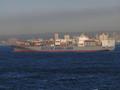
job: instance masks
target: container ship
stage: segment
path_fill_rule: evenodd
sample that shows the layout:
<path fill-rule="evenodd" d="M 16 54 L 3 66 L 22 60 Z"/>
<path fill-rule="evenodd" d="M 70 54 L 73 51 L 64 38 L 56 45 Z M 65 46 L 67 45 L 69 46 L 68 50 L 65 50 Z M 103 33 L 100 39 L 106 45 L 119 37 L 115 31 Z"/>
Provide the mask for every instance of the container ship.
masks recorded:
<path fill-rule="evenodd" d="M 115 46 L 115 40 L 111 38 L 109 38 L 109 36 L 105 34 L 100 35 L 99 38 L 99 39 L 94 38 L 90 38 L 87 36 L 83 34 L 82 34 L 78 37 L 73 38 L 71 39 L 69 35 L 65 35 L 63 40 L 58 37 L 58 34 L 55 34 L 55 38 L 53 39 L 46 40 L 40 39 L 33 40 L 21 41 L 16 41 L 16 44 L 11 46 L 15 47 L 14 48 L 14 52 L 90 52 L 105 51 L 109 51 L 114 50 Z"/>

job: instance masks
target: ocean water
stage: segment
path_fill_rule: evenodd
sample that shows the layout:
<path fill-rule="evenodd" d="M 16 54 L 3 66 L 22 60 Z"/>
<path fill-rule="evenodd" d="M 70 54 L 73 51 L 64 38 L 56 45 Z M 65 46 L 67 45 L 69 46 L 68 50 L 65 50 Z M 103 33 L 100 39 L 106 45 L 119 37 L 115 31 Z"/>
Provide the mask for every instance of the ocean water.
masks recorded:
<path fill-rule="evenodd" d="M 84 53 L 17 53 L 11 52 L 12 48 L 5 46 L 1 46 L 0 49 L 0 90 L 120 90 L 120 47 L 117 47 L 117 49 L 113 51 L 108 52 L 104 52 Z"/>

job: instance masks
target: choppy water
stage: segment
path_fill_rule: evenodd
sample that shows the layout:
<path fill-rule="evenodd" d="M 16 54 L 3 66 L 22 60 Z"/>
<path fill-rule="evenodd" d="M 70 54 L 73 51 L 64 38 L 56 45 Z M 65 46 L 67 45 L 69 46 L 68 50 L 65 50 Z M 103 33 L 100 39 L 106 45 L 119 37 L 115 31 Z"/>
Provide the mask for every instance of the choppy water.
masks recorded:
<path fill-rule="evenodd" d="M 6 47 L 0 47 L 0 90 L 120 90 L 120 48 L 114 51 L 107 52 L 87 53 L 14 53 L 9 50 L 12 48 Z"/>

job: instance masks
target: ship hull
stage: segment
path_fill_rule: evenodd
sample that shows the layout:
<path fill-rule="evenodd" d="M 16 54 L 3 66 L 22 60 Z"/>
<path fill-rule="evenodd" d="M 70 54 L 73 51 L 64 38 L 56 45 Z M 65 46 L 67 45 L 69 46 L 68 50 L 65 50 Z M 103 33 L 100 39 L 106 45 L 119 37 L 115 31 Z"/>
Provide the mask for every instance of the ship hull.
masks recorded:
<path fill-rule="evenodd" d="M 109 48 L 95 47 L 78 47 L 70 49 L 42 49 L 39 47 L 18 47 L 18 46 L 14 48 L 14 52 L 92 52 L 105 51 L 109 51 L 113 50 L 113 48 Z"/>

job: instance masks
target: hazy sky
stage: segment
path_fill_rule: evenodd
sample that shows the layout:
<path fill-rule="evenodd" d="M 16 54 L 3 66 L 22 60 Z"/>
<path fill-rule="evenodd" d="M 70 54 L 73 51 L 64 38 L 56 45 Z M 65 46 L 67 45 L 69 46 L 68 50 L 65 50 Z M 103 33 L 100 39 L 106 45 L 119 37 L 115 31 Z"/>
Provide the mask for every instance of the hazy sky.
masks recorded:
<path fill-rule="evenodd" d="M 111 30 L 109 31 L 116 30 L 120 30 L 120 0 L 0 0 L 0 35 L 13 34 L 29 34 L 34 33 L 53 32 L 69 32 L 88 31 L 102 31 Z"/>

